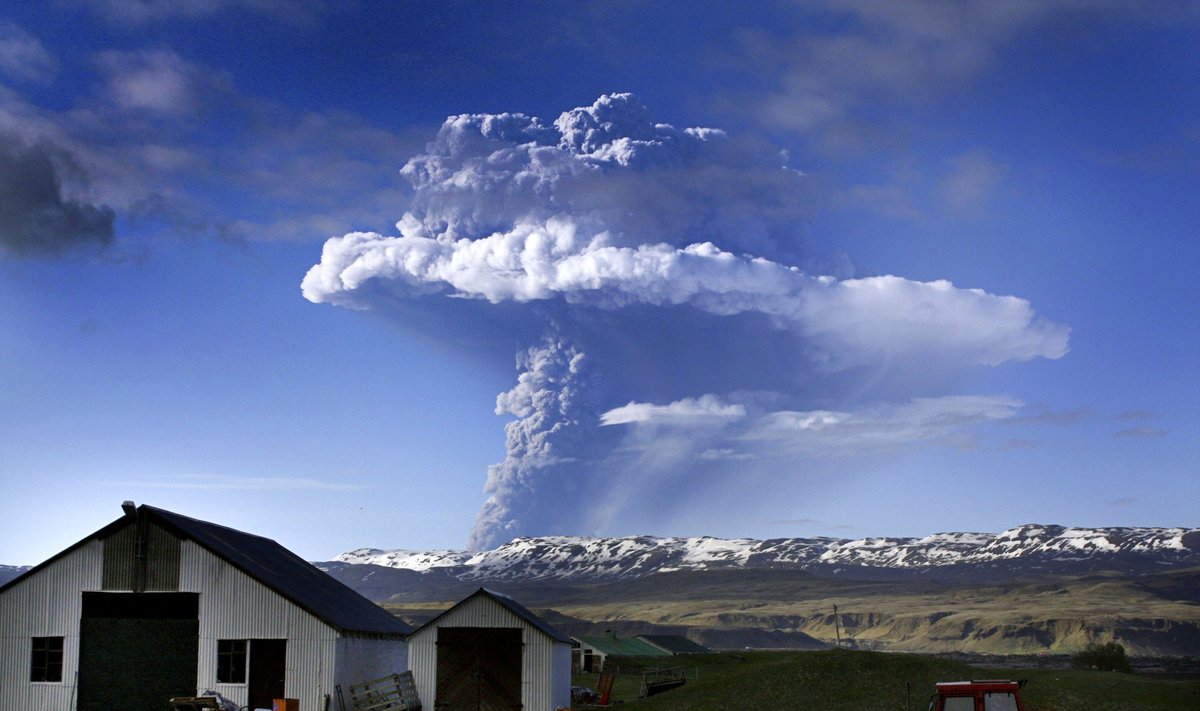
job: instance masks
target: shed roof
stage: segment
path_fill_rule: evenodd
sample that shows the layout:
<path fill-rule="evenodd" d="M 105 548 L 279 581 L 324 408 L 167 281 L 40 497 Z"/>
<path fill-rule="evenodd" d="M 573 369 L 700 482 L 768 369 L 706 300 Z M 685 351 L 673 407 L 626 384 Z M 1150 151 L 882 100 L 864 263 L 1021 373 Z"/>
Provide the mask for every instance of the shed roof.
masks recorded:
<path fill-rule="evenodd" d="M 413 634 L 418 634 L 429 628 L 436 627 L 438 622 L 476 597 L 483 596 L 499 604 L 557 642 L 569 644 L 571 639 L 530 611 L 511 597 L 501 593 L 480 587 L 477 591 L 427 622 L 416 630 Z"/>
<path fill-rule="evenodd" d="M 608 632 L 604 635 L 576 637 L 580 642 L 595 649 L 605 655 L 612 656 L 669 656 L 670 653 L 639 638 L 618 638 L 613 632 Z"/>
<path fill-rule="evenodd" d="M 644 634 L 636 637 L 671 654 L 686 654 L 707 653 L 712 651 L 701 644 L 697 643 L 682 635 L 666 635 Z"/>
<path fill-rule="evenodd" d="M 405 637 L 412 628 L 385 610 L 298 556 L 273 540 L 142 504 L 135 515 L 125 515 L 1 587 L 2 591 L 25 577 L 47 566 L 60 557 L 92 540 L 101 540 L 136 521 L 136 516 L 140 515 L 182 539 L 191 540 L 320 620 L 340 631 Z"/>

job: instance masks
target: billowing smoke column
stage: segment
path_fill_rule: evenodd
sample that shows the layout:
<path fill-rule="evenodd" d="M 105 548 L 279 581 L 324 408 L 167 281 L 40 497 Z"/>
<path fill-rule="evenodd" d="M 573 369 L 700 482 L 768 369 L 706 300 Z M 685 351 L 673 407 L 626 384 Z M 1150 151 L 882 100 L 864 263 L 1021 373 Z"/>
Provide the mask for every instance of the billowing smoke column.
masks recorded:
<path fill-rule="evenodd" d="M 470 542 L 482 548 L 520 536 L 618 527 L 629 510 L 610 504 L 588 520 L 566 499 L 617 488 L 633 476 L 645 492 L 699 467 L 729 477 L 749 460 L 930 439 L 974 423 L 1010 417 L 1020 404 L 1005 398 L 951 397 L 941 394 L 938 376 L 975 366 L 1064 355 L 1068 328 L 1039 319 L 1025 299 L 892 276 L 839 279 L 805 272 L 804 223 L 809 207 L 804 175 L 784 165 L 780 156 L 734 140 L 718 129 L 680 129 L 654 122 L 634 96 L 619 93 L 562 114 L 552 125 L 519 113 L 449 117 L 426 152 L 411 159 L 402 171 L 416 193 L 394 236 L 358 232 L 331 239 L 301 285 L 306 298 L 360 309 L 418 301 L 427 309 L 465 307 L 481 320 L 498 311 L 520 323 L 513 332 L 544 334 L 519 358 L 519 385 L 498 398 L 497 412 L 518 418 L 507 425 L 508 455 L 488 472 L 487 498 Z M 648 452 L 652 432 L 656 455 L 631 458 L 630 452 Z"/>
<path fill-rule="evenodd" d="M 596 427 L 594 420 L 583 406 L 581 389 L 585 355 L 560 340 L 549 338 L 520 355 L 517 365 L 521 373 L 516 387 L 498 396 L 495 413 L 513 415 L 516 419 L 505 426 L 507 455 L 504 461 L 489 467 L 486 489 L 488 495 L 468 545 L 473 549 L 485 549 L 525 531 L 529 520 L 536 526 L 556 528 L 567 523 L 574 511 L 561 503 L 572 500 L 573 479 L 554 476 L 562 465 L 569 464 L 579 448 L 579 440 Z"/>

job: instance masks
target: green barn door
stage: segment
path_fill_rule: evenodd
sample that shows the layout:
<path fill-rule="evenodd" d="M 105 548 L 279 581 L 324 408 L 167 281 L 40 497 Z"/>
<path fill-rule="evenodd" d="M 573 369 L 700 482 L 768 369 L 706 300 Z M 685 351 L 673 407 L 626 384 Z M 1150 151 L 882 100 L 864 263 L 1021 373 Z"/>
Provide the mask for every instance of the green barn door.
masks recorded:
<path fill-rule="evenodd" d="M 149 711 L 168 708 L 167 699 L 176 696 L 193 696 L 196 692 L 198 645 L 198 596 L 194 594 L 166 593 L 83 593 L 83 615 L 81 626 L 78 710 L 83 711 Z"/>

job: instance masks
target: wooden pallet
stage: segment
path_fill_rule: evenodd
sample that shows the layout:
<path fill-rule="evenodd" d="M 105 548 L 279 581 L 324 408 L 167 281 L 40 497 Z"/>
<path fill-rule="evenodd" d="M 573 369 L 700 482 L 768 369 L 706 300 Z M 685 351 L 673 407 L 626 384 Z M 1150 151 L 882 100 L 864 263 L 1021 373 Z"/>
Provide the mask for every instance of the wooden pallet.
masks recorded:
<path fill-rule="evenodd" d="M 417 711 L 421 706 L 411 670 L 400 674 L 395 674 L 349 686 L 351 706 L 354 711 Z"/>
<path fill-rule="evenodd" d="M 220 706 L 215 697 L 209 696 L 204 696 L 200 697 L 174 697 L 168 700 L 174 711 L 203 711 L 215 709 L 219 711 Z"/>

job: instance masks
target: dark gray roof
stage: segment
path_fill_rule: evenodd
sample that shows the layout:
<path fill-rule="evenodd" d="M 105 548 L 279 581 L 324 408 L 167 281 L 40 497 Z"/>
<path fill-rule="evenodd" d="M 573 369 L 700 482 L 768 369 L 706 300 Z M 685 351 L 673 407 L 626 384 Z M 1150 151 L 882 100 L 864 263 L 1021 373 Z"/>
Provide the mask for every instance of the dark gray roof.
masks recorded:
<path fill-rule="evenodd" d="M 669 635 L 643 634 L 636 637 L 671 654 L 684 654 L 707 653 L 712 652 L 708 648 L 681 635 Z"/>
<path fill-rule="evenodd" d="M 444 617 L 471 600 L 481 595 L 489 598 L 501 605 L 546 635 L 558 642 L 569 644 L 571 639 L 541 619 L 512 598 L 504 594 L 481 587 L 474 593 L 418 628 L 417 632 L 433 627 Z"/>
<path fill-rule="evenodd" d="M 379 606 L 296 555 L 273 540 L 144 505 L 140 509 L 148 512 L 150 518 L 184 538 L 192 540 L 329 625 L 343 631 L 404 635 L 411 632 L 412 628 Z"/>
<path fill-rule="evenodd" d="M 137 510 L 149 520 L 184 540 L 191 540 L 278 594 L 339 631 L 391 636 L 406 636 L 412 628 L 377 605 L 272 540 L 143 504 Z M 99 531 L 30 570 L 27 575 L 43 568 L 61 556 L 91 540 L 103 539 L 135 521 L 134 516 L 127 514 Z M 24 575 L 0 587 L 4 589 L 23 579 Z"/>

